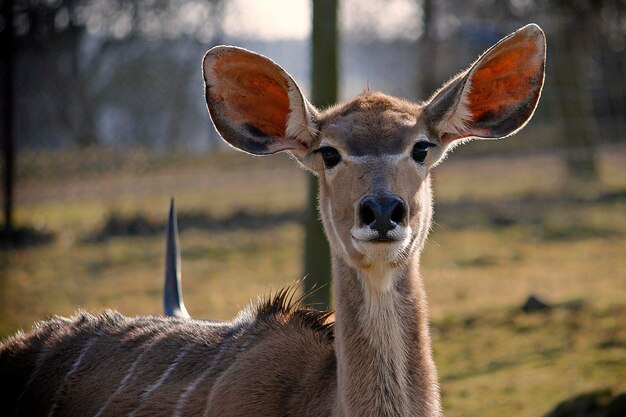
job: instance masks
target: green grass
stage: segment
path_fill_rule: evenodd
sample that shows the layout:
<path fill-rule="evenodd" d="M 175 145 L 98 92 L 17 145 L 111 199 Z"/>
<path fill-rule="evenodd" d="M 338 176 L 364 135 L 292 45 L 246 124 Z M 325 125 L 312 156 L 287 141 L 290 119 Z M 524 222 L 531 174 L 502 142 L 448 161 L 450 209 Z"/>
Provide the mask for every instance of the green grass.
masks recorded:
<path fill-rule="evenodd" d="M 602 153 L 601 178 L 597 184 L 570 184 L 560 161 L 550 154 L 507 158 L 450 159 L 434 171 L 436 221 L 421 261 L 433 320 L 435 359 L 440 373 L 446 416 L 541 416 L 566 397 L 599 388 L 626 391 L 626 174 L 626 149 Z M 142 155 L 139 163 L 121 155 L 114 171 L 101 164 L 87 168 L 65 154 L 53 155 L 47 165 L 31 155 L 18 187 L 18 223 L 55 236 L 50 244 L 0 251 L 0 336 L 6 336 L 52 314 L 68 315 L 79 307 L 94 311 L 112 307 L 126 314 L 160 314 L 164 240 L 159 233 L 146 236 L 106 236 L 98 241 L 92 239 L 112 217 L 123 220 L 136 217 L 158 226 L 166 218 L 170 194 L 175 196 L 181 218 L 196 219 L 180 229 L 185 300 L 192 316 L 227 320 L 249 301 L 301 278 L 303 230 L 297 221 L 284 221 L 262 227 L 217 228 L 211 226 L 239 211 L 259 216 L 298 212 L 304 210 L 306 175 L 285 157 L 257 158 L 230 153 L 168 160 Z M 564 306 L 533 315 L 521 314 L 519 307 L 530 293 Z M 52 166 L 55 173 L 44 175 Z"/>

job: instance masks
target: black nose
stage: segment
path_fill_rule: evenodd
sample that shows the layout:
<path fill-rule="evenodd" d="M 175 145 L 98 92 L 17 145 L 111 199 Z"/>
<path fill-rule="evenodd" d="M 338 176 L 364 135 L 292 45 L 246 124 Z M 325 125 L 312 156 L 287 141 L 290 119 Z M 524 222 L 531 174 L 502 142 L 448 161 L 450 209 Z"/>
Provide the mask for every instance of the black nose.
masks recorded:
<path fill-rule="evenodd" d="M 407 212 L 405 203 L 401 198 L 395 195 L 385 195 L 381 196 L 368 196 L 360 202 L 359 213 L 360 221 L 363 226 L 368 226 L 379 233 L 378 241 L 388 239 L 387 232 L 393 229 L 399 224 L 403 224 L 406 220 Z"/>

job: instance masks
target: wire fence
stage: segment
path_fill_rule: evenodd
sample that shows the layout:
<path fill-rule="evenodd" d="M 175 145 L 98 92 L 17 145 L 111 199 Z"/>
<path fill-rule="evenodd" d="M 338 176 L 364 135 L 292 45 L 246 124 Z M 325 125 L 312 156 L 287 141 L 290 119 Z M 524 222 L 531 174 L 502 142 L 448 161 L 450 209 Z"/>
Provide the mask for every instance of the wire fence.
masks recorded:
<path fill-rule="evenodd" d="M 251 2 L 191 1 L 130 1 L 118 0 L 106 3 L 86 0 L 40 2 L 16 1 L 12 10 L 15 32 L 13 95 L 13 129 L 16 154 L 16 187 L 18 196 L 25 185 L 41 184 L 42 193 L 47 182 L 71 177 L 96 180 L 112 172 L 143 172 L 157 167 L 174 165 L 185 155 L 202 155 L 224 148 L 206 113 L 200 66 L 202 56 L 209 47 L 218 43 L 236 44 L 263 53 L 282 65 L 309 92 L 310 43 L 308 38 L 294 40 L 236 35 L 228 29 L 251 24 L 236 18 Z M 547 78 L 543 96 L 532 124 L 514 141 L 503 144 L 477 144 L 460 152 L 465 155 L 521 150 L 531 152 L 554 150 L 578 173 L 582 164 L 589 167 L 599 146 L 626 142 L 626 64 L 623 1 L 590 2 L 585 8 L 565 2 L 471 1 L 460 10 L 454 1 L 395 1 L 386 3 L 345 1 L 341 5 L 341 95 L 346 99 L 368 88 L 416 100 L 425 99 L 436 87 L 463 68 L 495 41 L 528 21 L 538 21 L 546 31 L 549 45 Z M 404 16 L 393 22 L 394 11 Z"/>

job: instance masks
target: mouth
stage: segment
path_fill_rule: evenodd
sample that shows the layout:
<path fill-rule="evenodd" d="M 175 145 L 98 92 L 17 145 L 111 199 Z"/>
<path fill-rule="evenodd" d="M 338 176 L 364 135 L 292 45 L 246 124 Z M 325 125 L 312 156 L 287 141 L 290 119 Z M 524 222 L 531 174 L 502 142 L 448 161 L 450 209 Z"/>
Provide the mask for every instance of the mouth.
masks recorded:
<path fill-rule="evenodd" d="M 371 238 L 372 239 L 359 239 L 353 235 L 351 236 L 353 240 L 353 241 L 358 242 L 362 244 L 391 244 L 399 241 L 398 239 L 389 237 L 388 236 Z"/>
<path fill-rule="evenodd" d="M 379 232 L 368 227 L 353 227 L 351 231 L 351 236 L 353 245 L 356 250 L 371 260 L 386 261 L 393 261 L 400 257 L 408 244 L 410 240 L 410 227 L 397 227 L 389 231 L 383 237 Z"/>
<path fill-rule="evenodd" d="M 381 244 L 397 242 L 399 241 L 398 239 L 386 236 L 382 237 L 380 237 L 370 240 L 370 243 L 381 243 Z"/>
<path fill-rule="evenodd" d="M 378 231 L 368 226 L 358 227 L 354 226 L 351 230 L 351 236 L 354 241 L 365 243 L 395 243 L 403 241 L 409 236 L 411 231 L 410 227 L 400 226 L 398 225 L 392 229 L 388 230 L 382 234 Z"/>

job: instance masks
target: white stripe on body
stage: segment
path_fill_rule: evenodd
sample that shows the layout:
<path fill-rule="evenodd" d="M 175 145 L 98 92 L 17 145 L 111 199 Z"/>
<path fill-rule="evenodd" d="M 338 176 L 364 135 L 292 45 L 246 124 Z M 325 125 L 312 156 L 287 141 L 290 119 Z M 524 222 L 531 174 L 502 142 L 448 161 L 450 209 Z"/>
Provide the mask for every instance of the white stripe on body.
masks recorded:
<path fill-rule="evenodd" d="M 44 363 L 47 359 L 49 355 L 43 348 L 38 356 L 32 373 L 25 385 L 16 402 L 16 408 L 13 415 L 17 415 L 21 406 L 22 400 L 27 390 L 34 380 L 42 368 Z M 46 343 L 52 336 L 46 338 Z"/>
<path fill-rule="evenodd" d="M 212 370 L 216 365 L 220 363 L 226 354 L 227 350 L 232 345 L 233 339 L 234 334 L 228 338 L 226 342 L 222 344 L 219 351 L 215 356 L 211 362 L 208 369 L 191 385 L 197 385 L 202 378 Z M 206 401 L 202 417 L 209 417 L 209 410 L 210 402 L 211 395 L 209 394 Z M 182 411 L 182 406 L 178 410 L 178 403 L 177 405 L 176 414 L 172 417 L 180 417 L 180 411 Z"/>
<path fill-rule="evenodd" d="M 145 354 L 149 352 L 156 344 L 164 338 L 164 334 L 157 337 L 146 347 L 144 351 L 139 354 L 114 392 L 107 400 L 103 406 L 99 410 L 94 417 L 100 417 L 111 402 L 113 398 L 123 390 L 130 379 L 134 373 L 137 366 L 143 358 Z"/>
<path fill-rule="evenodd" d="M 188 398 L 193 392 L 197 387 L 202 380 L 204 380 L 213 369 L 216 361 L 213 361 L 210 366 L 197 377 L 181 394 L 176 404 L 174 412 L 172 417 L 181 417 L 181 414 L 184 407 Z"/>
<path fill-rule="evenodd" d="M 150 395 L 162 385 L 167 379 L 170 375 L 178 366 L 182 360 L 189 352 L 194 345 L 190 344 L 184 349 L 180 352 L 174 360 L 166 369 L 161 375 L 157 381 L 146 388 L 141 395 L 140 400 L 138 407 L 129 414 L 129 417 L 134 417 L 138 409 L 141 408 L 143 402 L 148 399 Z"/>
<path fill-rule="evenodd" d="M 70 377 L 76 372 L 82 363 L 84 358 L 87 353 L 95 343 L 102 335 L 99 331 L 96 335 L 89 339 L 81 351 L 78 357 L 74 362 L 67 373 L 64 378 L 63 383 L 57 390 L 54 396 L 54 401 L 48 414 L 48 417 L 52 417 L 56 412 L 59 406 L 57 401 L 62 392 L 66 387 Z"/>

